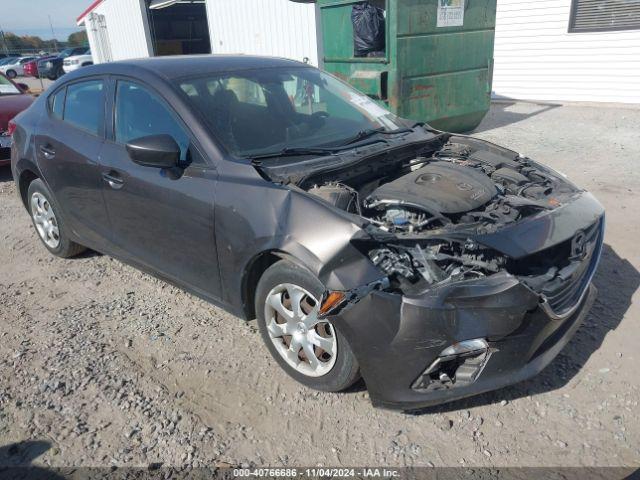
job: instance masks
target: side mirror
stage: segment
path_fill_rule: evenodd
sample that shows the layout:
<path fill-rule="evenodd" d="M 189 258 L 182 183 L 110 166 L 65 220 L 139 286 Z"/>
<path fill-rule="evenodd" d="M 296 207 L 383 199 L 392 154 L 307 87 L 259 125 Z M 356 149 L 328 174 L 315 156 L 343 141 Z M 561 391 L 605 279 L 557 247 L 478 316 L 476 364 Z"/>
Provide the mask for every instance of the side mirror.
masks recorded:
<path fill-rule="evenodd" d="M 179 146 L 172 136 L 165 134 L 147 136 L 132 140 L 126 144 L 127 151 L 131 159 L 136 163 L 143 166 L 159 168 L 171 168 L 177 166 L 179 162 L 181 153 Z"/>
<path fill-rule="evenodd" d="M 27 84 L 23 83 L 16 83 L 17 87 L 23 92 L 25 92 L 25 93 L 29 91 L 29 87 Z"/>

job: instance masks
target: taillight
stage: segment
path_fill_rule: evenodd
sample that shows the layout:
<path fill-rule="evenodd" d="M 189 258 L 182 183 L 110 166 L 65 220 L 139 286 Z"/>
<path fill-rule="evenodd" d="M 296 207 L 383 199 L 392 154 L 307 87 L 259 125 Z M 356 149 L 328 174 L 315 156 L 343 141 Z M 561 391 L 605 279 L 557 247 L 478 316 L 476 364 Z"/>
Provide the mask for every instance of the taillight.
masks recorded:
<path fill-rule="evenodd" d="M 7 132 L 7 135 L 13 135 L 17 127 L 16 123 L 12 120 L 10 120 L 8 124 Z"/>

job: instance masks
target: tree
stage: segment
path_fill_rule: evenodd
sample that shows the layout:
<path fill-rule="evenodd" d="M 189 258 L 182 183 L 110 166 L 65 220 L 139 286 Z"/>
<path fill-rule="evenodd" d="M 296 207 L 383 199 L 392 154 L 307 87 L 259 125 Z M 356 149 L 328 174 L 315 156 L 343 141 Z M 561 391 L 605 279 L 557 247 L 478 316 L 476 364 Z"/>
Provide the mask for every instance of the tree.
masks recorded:
<path fill-rule="evenodd" d="M 88 45 L 88 40 L 86 30 L 80 30 L 82 31 L 75 32 L 69 35 L 67 40 L 67 44 L 71 46 L 81 46 Z"/>
<path fill-rule="evenodd" d="M 51 40 L 43 40 L 37 36 L 18 36 L 10 32 L 4 32 L 4 43 L 8 52 L 21 53 L 31 53 L 43 50 L 47 51 L 54 49 L 54 42 Z"/>

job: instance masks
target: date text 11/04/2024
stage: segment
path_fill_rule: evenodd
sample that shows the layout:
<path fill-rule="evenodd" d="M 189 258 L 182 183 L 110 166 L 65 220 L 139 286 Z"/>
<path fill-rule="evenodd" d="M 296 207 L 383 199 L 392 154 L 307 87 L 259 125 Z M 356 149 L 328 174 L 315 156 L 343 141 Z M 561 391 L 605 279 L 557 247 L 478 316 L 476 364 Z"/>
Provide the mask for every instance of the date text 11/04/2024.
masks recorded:
<path fill-rule="evenodd" d="M 391 468 L 341 468 L 319 467 L 311 468 L 275 468 L 233 469 L 233 477 L 274 477 L 279 478 L 286 477 L 290 478 L 299 477 L 309 477 L 313 478 L 318 477 L 343 478 L 395 478 L 399 476 L 399 470 Z"/>

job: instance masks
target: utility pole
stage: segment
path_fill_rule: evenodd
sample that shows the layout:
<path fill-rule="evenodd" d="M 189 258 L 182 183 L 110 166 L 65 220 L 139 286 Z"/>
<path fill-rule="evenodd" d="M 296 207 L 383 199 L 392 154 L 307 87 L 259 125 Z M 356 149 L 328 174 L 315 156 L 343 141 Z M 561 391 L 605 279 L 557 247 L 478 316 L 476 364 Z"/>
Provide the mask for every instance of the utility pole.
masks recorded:
<path fill-rule="evenodd" d="M 59 51 L 57 42 L 54 31 L 52 23 L 51 17 L 49 14 L 48 17 L 50 25 L 52 37 L 54 43 L 54 47 L 56 51 L 56 53 Z"/>
<path fill-rule="evenodd" d="M 8 55 L 9 53 L 7 43 L 5 38 L 4 31 L 0 25 L 0 38 L 2 42 L 4 53 Z"/>

